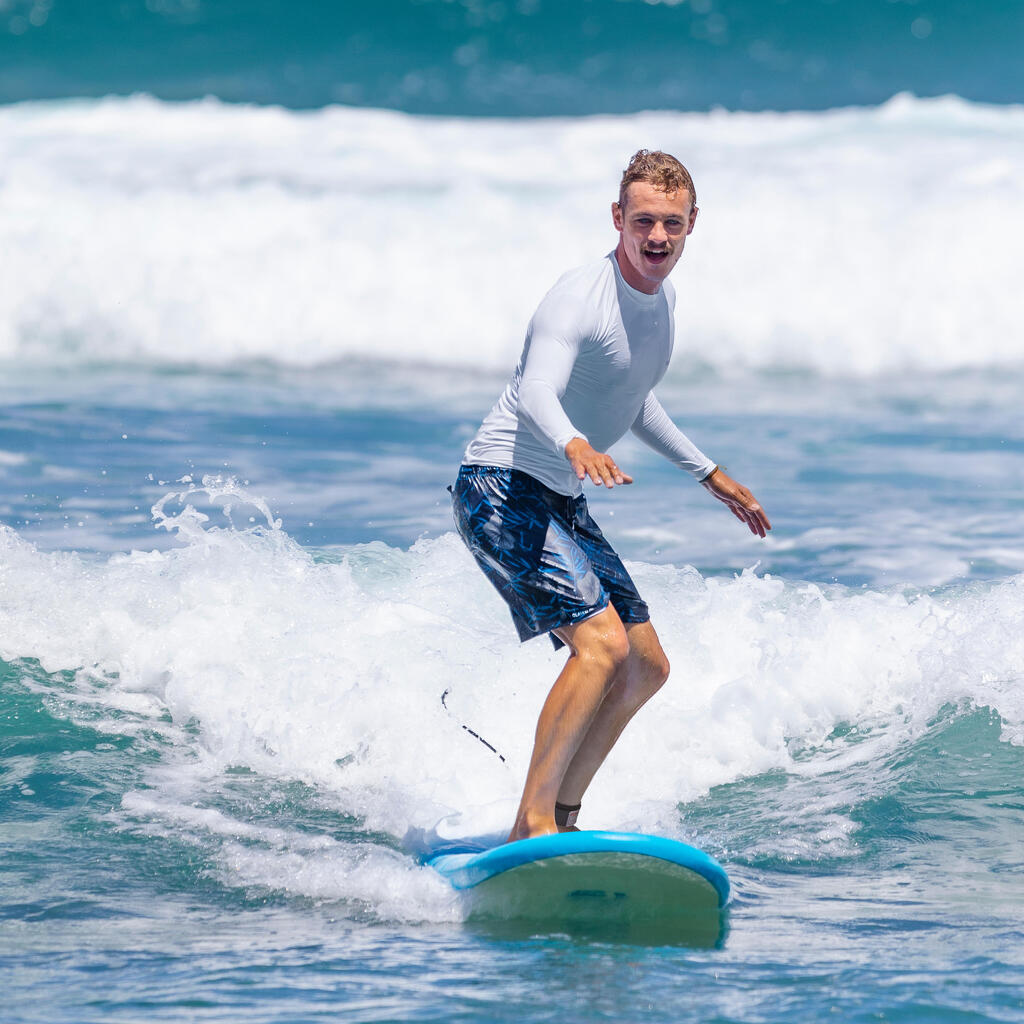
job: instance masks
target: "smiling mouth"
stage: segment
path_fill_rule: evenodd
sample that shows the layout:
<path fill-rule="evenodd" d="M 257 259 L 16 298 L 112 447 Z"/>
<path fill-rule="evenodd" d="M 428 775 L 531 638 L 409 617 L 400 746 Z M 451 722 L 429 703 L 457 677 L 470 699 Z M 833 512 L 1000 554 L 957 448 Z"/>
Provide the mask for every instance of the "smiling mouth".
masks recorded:
<path fill-rule="evenodd" d="M 670 254 L 669 250 L 652 250 L 644 248 L 642 252 L 646 259 L 653 263 L 660 263 L 665 261 Z"/>

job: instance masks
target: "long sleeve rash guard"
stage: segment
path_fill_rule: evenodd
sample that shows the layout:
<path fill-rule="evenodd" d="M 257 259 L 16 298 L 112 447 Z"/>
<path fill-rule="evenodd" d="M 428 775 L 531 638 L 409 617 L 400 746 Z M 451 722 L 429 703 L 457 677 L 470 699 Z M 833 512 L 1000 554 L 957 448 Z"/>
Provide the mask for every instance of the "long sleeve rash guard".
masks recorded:
<path fill-rule="evenodd" d="M 613 252 L 603 259 L 565 273 L 543 299 L 528 327 L 523 354 L 507 386 L 465 451 L 464 464 L 491 465 L 522 470 L 563 495 L 578 495 L 583 489 L 565 456 L 565 446 L 573 437 L 582 437 L 599 451 L 605 451 L 630 429 L 649 446 L 701 481 L 715 466 L 674 424 L 651 391 L 667 371 L 674 343 L 674 291 L 667 281 L 654 296 L 635 290 L 624 281 Z"/>

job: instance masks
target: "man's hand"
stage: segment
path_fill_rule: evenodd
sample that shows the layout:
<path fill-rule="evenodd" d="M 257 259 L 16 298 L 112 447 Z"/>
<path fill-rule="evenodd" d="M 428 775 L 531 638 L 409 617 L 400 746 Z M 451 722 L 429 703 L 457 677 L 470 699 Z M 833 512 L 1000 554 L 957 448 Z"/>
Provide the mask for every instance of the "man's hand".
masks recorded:
<path fill-rule="evenodd" d="M 748 489 L 730 478 L 721 469 L 716 468 L 701 484 L 726 505 L 739 520 L 747 525 L 751 532 L 764 538 L 771 526 L 762 508 Z"/>
<path fill-rule="evenodd" d="M 565 455 L 577 476 L 581 480 L 588 476 L 596 484 L 602 484 L 610 488 L 616 485 L 631 484 L 633 479 L 621 471 L 610 455 L 598 452 L 584 439 L 575 437 L 565 445 Z"/>

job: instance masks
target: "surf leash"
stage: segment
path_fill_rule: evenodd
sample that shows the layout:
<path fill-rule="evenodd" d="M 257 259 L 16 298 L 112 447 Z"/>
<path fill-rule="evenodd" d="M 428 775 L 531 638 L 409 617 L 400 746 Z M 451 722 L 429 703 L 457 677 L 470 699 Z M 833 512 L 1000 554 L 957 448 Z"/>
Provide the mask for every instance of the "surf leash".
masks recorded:
<path fill-rule="evenodd" d="M 463 730 L 475 738 L 492 752 L 497 755 L 502 763 L 506 762 L 505 757 L 491 744 L 476 732 L 464 724 L 455 719 Z M 447 707 L 446 698 L 450 692 L 450 688 L 444 690 L 441 696 L 441 702 L 446 711 L 455 718 L 454 713 Z"/>

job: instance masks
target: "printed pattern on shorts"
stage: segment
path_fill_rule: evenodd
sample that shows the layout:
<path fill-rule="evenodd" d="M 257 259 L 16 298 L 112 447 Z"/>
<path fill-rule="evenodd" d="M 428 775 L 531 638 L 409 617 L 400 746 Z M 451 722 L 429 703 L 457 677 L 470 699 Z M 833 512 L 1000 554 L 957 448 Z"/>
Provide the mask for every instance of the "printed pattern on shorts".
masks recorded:
<path fill-rule="evenodd" d="M 521 641 L 582 620 L 602 610 L 610 601 L 624 622 L 646 622 L 650 615 L 626 570 L 589 513 L 585 498 L 560 495 L 525 473 L 500 467 L 462 466 L 453 491 L 453 511 L 458 531 L 486 575 L 507 603 Z M 556 649 L 563 644 L 551 634 Z"/>

